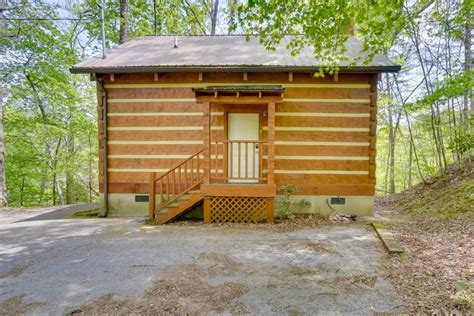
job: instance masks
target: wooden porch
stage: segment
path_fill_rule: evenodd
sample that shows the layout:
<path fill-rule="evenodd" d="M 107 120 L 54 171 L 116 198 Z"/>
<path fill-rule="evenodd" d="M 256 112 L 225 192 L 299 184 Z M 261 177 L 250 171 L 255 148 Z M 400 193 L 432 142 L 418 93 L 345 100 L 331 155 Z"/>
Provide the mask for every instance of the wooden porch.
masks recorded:
<path fill-rule="evenodd" d="M 196 101 L 202 105 L 203 113 L 203 148 L 199 151 L 159 176 L 155 173 L 150 174 L 149 220 L 162 224 L 184 213 L 200 203 L 203 203 L 203 218 L 205 223 L 218 222 L 274 222 L 274 207 L 273 202 L 276 195 L 276 186 L 274 180 L 275 104 L 282 101 L 283 89 L 279 86 L 244 86 L 240 87 L 211 87 L 200 89 L 194 89 Z M 230 113 L 256 113 L 259 118 L 257 139 L 229 139 L 229 132 L 227 128 L 227 122 Z M 213 132 L 211 119 L 213 111 L 217 107 L 224 110 L 224 130 L 217 134 Z"/>

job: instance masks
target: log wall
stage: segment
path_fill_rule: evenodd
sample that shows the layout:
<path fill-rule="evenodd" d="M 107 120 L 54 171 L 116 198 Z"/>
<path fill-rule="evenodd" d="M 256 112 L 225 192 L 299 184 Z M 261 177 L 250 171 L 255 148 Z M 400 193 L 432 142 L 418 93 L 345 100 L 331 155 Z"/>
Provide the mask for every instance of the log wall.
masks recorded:
<path fill-rule="evenodd" d="M 201 79 L 198 73 L 169 73 L 157 74 L 119 74 L 102 76 L 108 95 L 108 139 L 109 193 L 148 193 L 149 172 L 162 173 L 203 147 L 202 107 L 195 102 L 192 88 L 213 85 L 250 84 L 282 84 L 286 89 L 282 103 L 276 105 L 275 142 L 275 181 L 277 185 L 292 183 L 298 186 L 301 194 L 316 195 L 373 195 L 375 186 L 376 74 L 339 74 L 337 82 L 332 76 L 316 79 L 310 74 L 299 74 L 277 73 L 273 74 L 249 73 L 245 81 L 242 73 L 204 73 Z M 211 109 L 211 141 L 225 140 L 225 129 L 224 106 L 215 104 Z M 101 100 L 99 96 L 98 101 L 100 136 L 102 132 Z M 266 118 L 261 123 L 263 128 L 262 139 L 266 139 Z M 101 193 L 103 189 L 103 175 L 100 171 L 99 179 Z M 98 166 L 102 169 L 102 149 Z M 99 136 L 100 148 L 104 145 Z"/>

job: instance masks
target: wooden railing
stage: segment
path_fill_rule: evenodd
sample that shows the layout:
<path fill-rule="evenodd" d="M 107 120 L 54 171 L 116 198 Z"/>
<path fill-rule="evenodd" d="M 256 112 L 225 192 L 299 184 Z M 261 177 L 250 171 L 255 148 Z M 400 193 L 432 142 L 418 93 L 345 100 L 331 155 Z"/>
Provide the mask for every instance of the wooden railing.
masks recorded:
<path fill-rule="evenodd" d="M 185 194 L 197 188 L 201 184 L 203 175 L 202 166 L 203 160 L 201 156 L 203 153 L 204 149 L 203 149 L 181 162 L 163 174 L 158 177 L 154 172 L 150 174 L 149 208 L 149 219 L 155 219 L 155 212 L 165 208 L 176 201 Z M 158 208 L 155 207 L 156 201 L 156 197 L 157 191 L 160 197 L 159 201 Z"/>
<path fill-rule="evenodd" d="M 263 157 L 268 141 L 246 140 L 228 140 L 230 141 L 211 142 L 210 167 L 211 181 L 215 180 L 226 183 L 237 183 L 241 182 L 260 183 L 267 180 L 263 172 L 265 166 Z"/>

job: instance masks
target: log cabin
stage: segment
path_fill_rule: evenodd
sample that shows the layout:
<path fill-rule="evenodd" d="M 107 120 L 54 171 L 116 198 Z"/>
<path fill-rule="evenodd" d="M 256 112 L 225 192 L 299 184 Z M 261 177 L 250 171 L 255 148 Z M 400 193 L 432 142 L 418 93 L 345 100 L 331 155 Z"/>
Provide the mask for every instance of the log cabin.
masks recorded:
<path fill-rule="evenodd" d="M 274 222 L 275 199 L 280 185 L 293 184 L 299 190 L 291 199 L 305 199 L 312 204 L 308 211 L 324 213 L 335 212 L 358 215 L 372 214 L 375 189 L 376 125 L 377 83 L 381 72 L 399 72 L 400 66 L 380 54 L 366 64 L 361 43 L 351 35 L 347 42 L 346 61 L 340 62 L 338 74 L 319 77 L 313 75 L 324 65 L 315 58 L 310 47 L 306 47 L 294 56 L 287 48 L 290 38 L 286 36 L 273 52 L 266 50 L 257 38 L 242 36 L 146 36 L 121 45 L 109 51 L 105 58 L 92 57 L 70 68 L 72 73 L 89 73 L 97 85 L 99 144 L 99 185 L 103 203 L 103 216 L 148 216 L 149 220 L 161 225 L 202 204 L 204 222 Z"/>

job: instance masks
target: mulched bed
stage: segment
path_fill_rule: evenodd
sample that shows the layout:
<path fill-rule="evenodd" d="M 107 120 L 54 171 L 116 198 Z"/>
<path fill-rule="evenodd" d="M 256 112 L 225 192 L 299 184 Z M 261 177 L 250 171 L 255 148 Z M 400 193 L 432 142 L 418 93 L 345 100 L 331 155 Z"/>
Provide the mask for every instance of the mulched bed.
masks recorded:
<path fill-rule="evenodd" d="M 205 224 L 200 220 L 182 220 L 182 219 L 170 222 L 166 225 L 189 226 L 197 227 L 195 226 L 212 227 L 228 227 L 249 230 L 262 230 L 280 232 L 289 232 L 304 228 L 313 228 L 328 225 L 342 225 L 351 223 L 351 221 L 340 221 L 334 218 L 318 214 L 300 214 L 291 219 L 275 219 L 275 224 L 257 223 L 221 223 Z"/>

